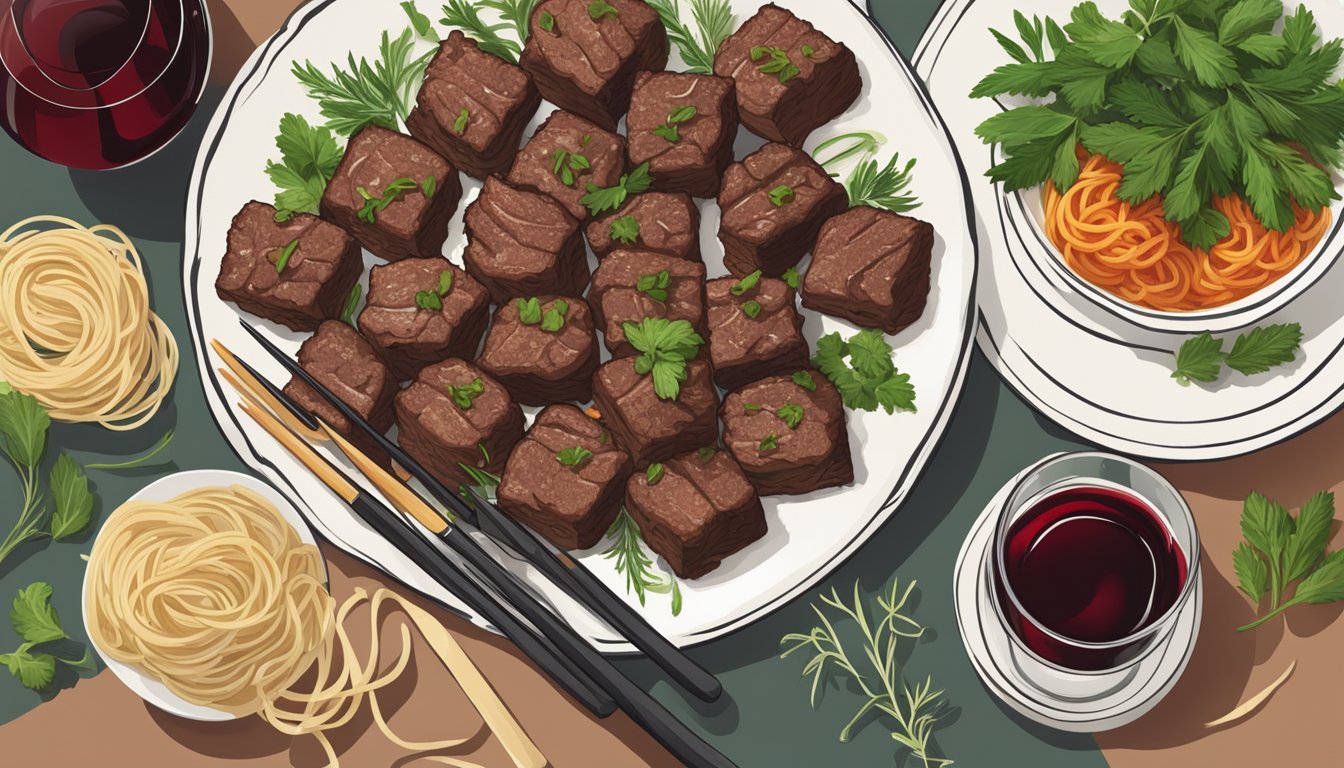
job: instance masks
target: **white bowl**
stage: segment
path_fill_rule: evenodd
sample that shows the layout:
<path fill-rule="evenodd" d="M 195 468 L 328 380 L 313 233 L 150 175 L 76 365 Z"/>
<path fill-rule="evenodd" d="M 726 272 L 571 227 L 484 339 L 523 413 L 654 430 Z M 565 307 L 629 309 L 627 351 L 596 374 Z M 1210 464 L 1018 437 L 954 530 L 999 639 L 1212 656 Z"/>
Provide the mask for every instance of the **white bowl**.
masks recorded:
<path fill-rule="evenodd" d="M 132 496 L 128 501 L 166 501 L 189 491 L 207 487 L 239 485 L 254 491 L 273 504 L 289 524 L 293 526 L 302 542 L 316 546 L 317 542 L 312 532 L 296 508 L 271 486 L 249 475 L 224 470 L 196 470 L 178 473 L 155 481 Z M 129 665 L 110 658 L 91 638 L 90 642 L 106 665 L 121 682 L 147 702 L 170 714 L 197 721 L 224 721 L 238 719 L 237 715 L 225 711 L 190 703 L 173 693 L 160 681 Z M 90 608 L 88 593 L 88 575 L 87 570 L 81 599 L 84 624 L 89 626 Z"/>
<path fill-rule="evenodd" d="M 1202 332 L 1221 333 L 1255 325 L 1283 309 L 1323 277 L 1341 254 L 1335 237 L 1344 216 L 1344 205 L 1337 199 L 1330 207 L 1332 218 L 1331 227 L 1310 254 L 1287 273 L 1248 296 L 1218 307 L 1184 312 L 1164 311 L 1134 304 L 1084 279 L 1069 267 L 1046 233 L 1042 187 L 1003 194 L 1000 204 L 1006 228 L 1005 235 L 1012 249 L 1026 254 L 1041 272 L 1068 295 L 1079 297 L 1086 303 L 1135 326 L 1154 331 L 1195 335 Z M 1344 195 L 1344 185 L 1336 178 L 1336 189 Z M 995 162 L 999 161 L 998 147 L 994 147 Z"/>

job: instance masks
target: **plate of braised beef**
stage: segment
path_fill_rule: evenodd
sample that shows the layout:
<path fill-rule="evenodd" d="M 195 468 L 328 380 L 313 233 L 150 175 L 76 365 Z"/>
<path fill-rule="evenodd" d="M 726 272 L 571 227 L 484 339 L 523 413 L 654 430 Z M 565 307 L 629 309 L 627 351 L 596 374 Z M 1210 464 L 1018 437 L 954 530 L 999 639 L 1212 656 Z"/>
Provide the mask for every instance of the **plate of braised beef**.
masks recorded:
<path fill-rule="evenodd" d="M 519 0 L 421 5 L 384 0 L 324 0 L 305 5 L 245 65 L 208 129 L 189 194 L 186 285 L 199 365 L 212 413 L 244 462 L 277 483 L 330 542 L 444 603 L 462 607 L 395 548 L 364 525 L 241 414 L 208 343 L 216 338 L 276 383 L 289 380 L 239 323 L 260 331 L 448 487 L 471 486 L 606 581 L 679 646 L 709 640 L 756 620 L 821 579 L 898 512 L 950 419 L 969 360 L 976 255 L 963 170 L 923 86 L 861 7 L 844 2 L 721 0 Z M 503 549 L 486 545 L 604 651 L 627 650 L 605 626 Z M 298 380 L 284 390 L 378 460 L 386 460 L 338 411 Z"/>

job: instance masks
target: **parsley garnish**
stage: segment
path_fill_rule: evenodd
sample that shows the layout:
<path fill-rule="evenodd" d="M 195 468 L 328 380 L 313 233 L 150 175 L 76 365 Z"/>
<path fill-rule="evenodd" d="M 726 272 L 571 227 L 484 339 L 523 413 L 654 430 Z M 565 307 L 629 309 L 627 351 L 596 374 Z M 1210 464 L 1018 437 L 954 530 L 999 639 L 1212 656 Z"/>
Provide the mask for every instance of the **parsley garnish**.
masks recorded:
<path fill-rule="evenodd" d="M 800 70 L 789 58 L 786 51 L 777 47 L 758 46 L 751 49 L 750 57 L 753 62 L 758 62 L 757 67 L 764 74 L 777 74 L 780 83 L 785 83 L 790 79 L 800 74 Z"/>
<path fill-rule="evenodd" d="M 815 392 L 817 388 L 816 383 L 811 373 L 807 371 L 796 371 L 792 377 L 792 381 L 797 385 L 810 392 Z"/>
<path fill-rule="evenodd" d="M 640 222 L 634 216 L 624 215 L 613 220 L 610 227 L 610 235 L 612 239 L 627 244 L 632 244 L 638 241 L 640 230 Z"/>
<path fill-rule="evenodd" d="M 618 17 L 618 10 L 613 6 L 603 0 L 595 0 L 587 5 L 587 12 L 590 18 L 596 21 L 608 16 L 613 17 Z"/>
<path fill-rule="evenodd" d="M 280 250 L 279 254 L 274 263 L 276 274 L 282 274 L 288 263 L 292 255 L 299 245 L 299 240 L 296 238 L 292 240 Z"/>
<path fill-rule="evenodd" d="M 756 287 L 764 273 L 760 270 L 756 270 L 746 276 L 730 287 L 730 293 L 734 296 L 741 296 Z"/>
<path fill-rule="evenodd" d="M 788 267 L 782 276 L 782 278 L 790 289 L 797 290 L 800 284 L 800 277 L 796 267 Z"/>
<path fill-rule="evenodd" d="M 366 202 L 357 214 L 358 219 L 371 224 L 376 223 L 376 214 L 384 210 L 408 190 L 416 189 L 419 185 L 412 179 L 407 177 L 401 177 L 390 182 L 380 195 L 375 197 L 362 186 L 357 188 L 358 193 Z"/>
<path fill-rule="evenodd" d="M 708 461 L 716 455 L 717 451 L 714 447 L 706 446 L 707 447 L 702 447 L 697 450 L 697 454 L 701 461 Z"/>
<path fill-rule="evenodd" d="M 638 323 L 625 322 L 622 327 L 627 340 L 640 354 L 634 358 L 634 370 L 641 375 L 652 375 L 655 393 L 661 399 L 676 399 L 680 392 L 680 383 L 687 378 L 687 362 L 697 356 L 700 347 L 705 341 L 685 319 L 646 318 Z"/>
<path fill-rule="evenodd" d="M 802 406 L 792 403 L 787 403 L 776 411 L 776 415 L 792 430 L 797 429 L 803 420 L 804 416 L 804 410 Z"/>
<path fill-rule="evenodd" d="M 591 163 L 585 155 L 560 148 L 556 148 L 552 154 L 553 162 L 553 172 L 562 182 L 566 186 L 574 186 L 577 172 L 591 168 Z"/>
<path fill-rule="evenodd" d="M 812 363 L 835 385 L 847 407 L 857 410 L 874 411 L 880 406 L 890 415 L 897 409 L 915 411 L 915 389 L 909 382 L 909 376 L 898 371 L 892 361 L 893 351 L 879 331 L 867 329 L 857 333 L 846 342 L 835 332 L 822 337 L 818 341 Z"/>
<path fill-rule="evenodd" d="M 588 461 L 594 455 L 591 451 L 580 446 L 576 446 L 559 451 L 556 455 L 557 461 L 565 466 L 577 468 Z"/>
<path fill-rule="evenodd" d="M 762 452 L 770 451 L 778 449 L 779 445 L 779 441 L 778 436 L 774 434 L 770 434 L 763 438 L 759 444 L 759 451 Z"/>
<path fill-rule="evenodd" d="M 462 385 L 447 385 L 447 393 L 457 407 L 462 410 L 468 410 L 473 407 L 474 400 L 483 394 L 485 390 L 483 381 L 479 376 L 469 383 Z"/>
<path fill-rule="evenodd" d="M 759 412 L 763 410 L 763 406 L 759 404 L 751 403 L 743 403 L 743 409 L 745 413 Z"/>
<path fill-rule="evenodd" d="M 653 134 L 661 137 L 672 143 L 678 142 L 680 138 L 678 125 L 687 122 L 697 114 L 697 109 L 693 106 L 685 105 L 673 109 L 669 114 L 665 122 L 652 130 Z"/>
<path fill-rule="evenodd" d="M 454 122 L 453 127 L 454 132 L 460 135 L 463 134 L 469 123 L 470 117 L 469 109 L 463 108 L 458 114 Z"/>
<path fill-rule="evenodd" d="M 1244 0 L 1228 7 L 1228 2 L 1168 3 L 1136 0 L 1120 21 L 1105 18 L 1092 1 L 1076 6 L 1067 25 L 1014 15 L 1025 47 L 996 32 L 995 36 L 1014 62 L 998 67 L 972 90 L 972 97 L 996 97 L 1008 94 L 1055 98 L 1049 105 L 1033 104 L 1002 112 L 981 123 L 976 132 L 985 142 L 998 144 L 1006 157 L 986 174 L 1010 191 L 1052 182 L 1062 191 L 1074 183 L 1079 173 L 1076 144 L 1122 165 L 1125 173 L 1116 195 L 1133 205 L 1160 194 L 1166 218 L 1179 224 L 1186 243 L 1205 250 L 1230 232 L 1229 220 L 1212 206 L 1215 197 L 1238 193 L 1267 228 L 1283 231 L 1294 222 L 1293 204 L 1320 210 L 1337 197 L 1329 171 L 1344 162 L 1339 143 L 1344 137 L 1344 90 L 1333 76 L 1342 51 L 1338 40 L 1320 45 L 1315 17 L 1303 6 L 1284 18 L 1280 4 L 1269 0 Z M 1043 39 L 1049 42 L 1053 57 L 1047 58 Z M 1282 32 L 1274 31 L 1282 16 Z"/>
<path fill-rule="evenodd" d="M 554 15 L 544 10 L 539 17 L 539 25 L 541 29 L 550 32 L 554 32 L 555 26 L 555 19 Z"/>
<path fill-rule="evenodd" d="M 642 276 L 638 278 L 636 285 L 637 290 L 644 293 L 659 302 L 666 302 L 668 295 L 668 287 L 670 283 L 670 274 L 666 269 L 657 273 Z"/>
<path fill-rule="evenodd" d="M 646 478 L 648 486 L 656 486 L 661 480 L 665 473 L 665 468 L 663 464 L 659 463 L 651 463 L 646 470 Z"/>
<path fill-rule="evenodd" d="M 642 193 L 651 187 L 652 180 L 649 174 L 649 162 L 645 162 L 620 178 L 617 185 L 607 188 L 600 188 L 591 182 L 587 183 L 587 193 L 579 201 L 588 208 L 591 214 L 596 215 L 607 210 L 617 210 L 623 205 L 629 195 Z"/>
<path fill-rule="evenodd" d="M 814 55 L 815 51 L 812 45 L 804 44 L 800 49 L 803 56 L 810 58 Z"/>
<path fill-rule="evenodd" d="M 55 648 L 51 652 L 33 651 L 39 646 L 71 639 L 61 624 L 55 609 L 50 603 L 53 590 L 49 583 L 35 582 L 19 591 L 12 604 L 10 618 L 15 633 L 24 641 L 14 652 L 0 654 L 0 664 L 7 666 L 11 674 L 25 687 L 37 692 L 49 686 L 54 680 L 57 661 L 67 667 L 89 671 L 97 670 L 87 647 L 80 659 L 68 659 Z"/>
<path fill-rule="evenodd" d="M 517 308 L 519 321 L 525 325 L 536 325 L 542 322 L 542 312 L 539 299 L 535 297 L 529 298 L 519 298 L 515 301 Z"/>
<path fill-rule="evenodd" d="M 340 320 L 358 329 L 355 317 L 361 301 L 363 293 L 363 287 L 359 283 L 355 283 L 347 296 L 340 315 Z"/>
<path fill-rule="evenodd" d="M 1302 339 L 1302 332 L 1299 323 L 1286 323 L 1255 328 L 1237 337 L 1230 352 L 1224 354 L 1222 341 L 1205 332 L 1186 340 L 1176 354 L 1176 367 L 1171 376 L 1184 386 L 1193 381 L 1208 383 L 1217 380 L 1221 374 L 1223 364 L 1245 375 L 1262 373 L 1278 365 L 1294 361 Z"/>
<path fill-rule="evenodd" d="M 438 312 L 443 310 L 442 298 L 450 292 L 453 284 L 453 273 L 449 270 L 444 270 L 440 272 L 435 290 L 419 291 L 415 294 L 415 305 L 419 308 Z"/>
<path fill-rule="evenodd" d="M 742 304 L 741 308 L 744 314 L 753 319 L 757 317 L 762 310 L 762 306 L 758 301 L 750 300 Z"/>
<path fill-rule="evenodd" d="M 421 184 L 421 190 L 426 199 L 432 199 L 437 189 L 437 179 L 433 176 L 429 176 L 424 179 Z"/>
<path fill-rule="evenodd" d="M 287 221 L 297 212 L 317 214 L 321 198 L 329 181 L 338 168 L 343 153 L 329 129 L 323 126 L 311 126 L 302 116 L 286 113 L 280 120 L 276 144 L 281 153 L 281 163 L 268 161 L 264 171 L 279 190 L 275 197 L 276 221 Z"/>
<path fill-rule="evenodd" d="M 313 98 L 317 99 L 328 128 L 340 135 L 351 136 L 370 124 L 396 131 L 410 112 L 423 79 L 424 71 L 434 51 L 417 58 L 413 58 L 414 38 L 411 29 L 407 28 L 396 40 L 391 40 L 387 31 L 382 34 L 379 58 L 371 64 L 364 58 L 356 61 L 352 53 L 348 58 L 348 71 L 333 65 L 330 75 L 323 73 L 309 61 L 293 63 L 292 72 Z"/>
<path fill-rule="evenodd" d="M 680 17 L 679 0 L 647 0 L 648 4 L 657 11 L 666 29 L 669 40 L 676 45 L 689 73 L 704 74 L 714 74 L 714 59 L 721 44 L 733 31 L 735 20 L 729 0 L 690 0 L 692 13 L 697 29 L 697 35 L 692 33 Z"/>
<path fill-rule="evenodd" d="M 449 0 L 442 8 L 444 15 L 440 23 L 449 27 L 458 28 L 475 40 L 481 50 L 515 64 L 529 35 L 529 21 L 538 0 Z M 491 23 L 481 18 L 477 5 L 497 11 L 507 23 Z M 503 38 L 499 33 L 509 28 L 511 22 L 518 41 Z"/>
<path fill-rule="evenodd" d="M 1317 493 L 1302 506 L 1295 519 L 1282 506 L 1253 491 L 1245 500 L 1241 520 L 1241 529 L 1245 539 L 1233 553 L 1233 564 L 1241 589 L 1258 605 L 1267 592 L 1270 596 L 1270 610 L 1252 623 L 1239 627 L 1238 631 L 1251 630 L 1296 604 L 1320 604 L 1344 600 L 1344 550 L 1327 551 L 1334 519 L 1334 494 L 1327 492 Z M 1292 582 L 1298 582 L 1291 598 L 1283 599 Z"/>
<path fill-rule="evenodd" d="M 7 384 L 0 382 L 0 450 L 17 470 L 23 491 L 23 498 L 13 527 L 0 545 L 0 562 L 25 543 L 49 536 L 57 540 L 63 540 L 85 529 L 91 521 L 94 498 L 82 469 L 65 453 L 58 457 L 48 476 L 50 507 L 43 497 L 40 481 L 40 471 L 51 421 L 48 412 L 34 397 L 14 390 Z"/>
<path fill-rule="evenodd" d="M 563 328 L 568 311 L 570 307 L 569 303 L 563 299 L 555 299 L 543 315 L 540 325 L 542 331 L 553 333 L 557 332 Z"/>
<path fill-rule="evenodd" d="M 787 185 L 780 185 L 768 191 L 767 195 L 771 203 L 777 208 L 794 201 L 796 196 L 793 188 Z"/>

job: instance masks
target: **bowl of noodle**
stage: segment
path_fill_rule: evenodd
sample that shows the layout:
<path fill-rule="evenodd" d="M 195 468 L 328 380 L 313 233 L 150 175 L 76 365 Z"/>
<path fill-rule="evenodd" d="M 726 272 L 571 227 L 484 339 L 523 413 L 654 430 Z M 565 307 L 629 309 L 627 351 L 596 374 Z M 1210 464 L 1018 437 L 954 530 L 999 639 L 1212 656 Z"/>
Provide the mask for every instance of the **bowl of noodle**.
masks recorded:
<path fill-rule="evenodd" d="M 1213 205 L 1231 222 L 1231 233 L 1207 250 L 1190 247 L 1181 238 L 1179 226 L 1165 219 L 1159 195 L 1135 206 L 1117 197 L 1116 190 L 1123 179 L 1123 167 L 1101 156 L 1079 150 L 1079 179 L 1061 192 L 1052 182 L 1003 195 L 1004 218 L 1024 252 L 1052 281 L 1112 315 L 1146 329 L 1179 333 L 1224 332 L 1251 326 L 1284 309 L 1328 272 L 1340 254 L 1339 230 L 1344 214 L 1339 201 L 1318 211 L 1294 206 L 1294 222 L 1284 233 L 1265 228 L 1246 202 L 1236 195 L 1217 198 Z M 1336 189 L 1344 191 L 1336 176 Z"/>

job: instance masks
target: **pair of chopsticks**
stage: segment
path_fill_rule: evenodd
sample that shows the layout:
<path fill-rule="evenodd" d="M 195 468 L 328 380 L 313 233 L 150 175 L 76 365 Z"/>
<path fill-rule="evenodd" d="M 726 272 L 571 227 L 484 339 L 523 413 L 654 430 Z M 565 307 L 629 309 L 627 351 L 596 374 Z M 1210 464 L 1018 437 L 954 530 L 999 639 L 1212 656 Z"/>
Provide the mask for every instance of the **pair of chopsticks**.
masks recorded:
<path fill-rule="evenodd" d="M 376 531 L 396 545 L 439 582 L 463 598 L 516 643 L 575 698 L 599 715 L 608 713 L 611 700 L 681 760 L 692 766 L 733 766 L 729 760 L 693 732 L 612 665 L 557 616 L 542 605 L 462 529 L 447 522 L 421 498 L 319 420 L 308 414 L 216 342 L 216 351 L 227 361 L 236 361 L 235 375 L 256 381 L 244 391 L 262 391 L 297 424 L 333 442 L 393 505 L 468 562 L 484 581 L 504 596 L 510 607 L 539 629 L 544 639 L 497 622 L 495 615 L 509 612 L 480 591 L 464 572 L 387 507 L 358 489 L 306 443 L 267 414 L 268 430 L 336 492 Z M 341 410 L 353 423 L 363 424 L 362 419 L 274 345 L 259 337 L 269 352 Z M 467 520 L 484 518 L 485 508 L 499 512 L 477 495 L 475 511 L 449 492 L 444 504 Z M 391 457 L 418 478 L 424 469 L 388 441 Z M 593 684 L 612 699 L 595 702 L 585 699 Z M 257 407 L 243 409 L 266 427 Z M 560 651 L 559 656 L 544 644 L 547 639 Z M 551 553 L 533 539 L 543 553 Z M 513 542 L 505 528 L 503 537 Z M 370 434 L 383 437 L 370 428 Z"/>

